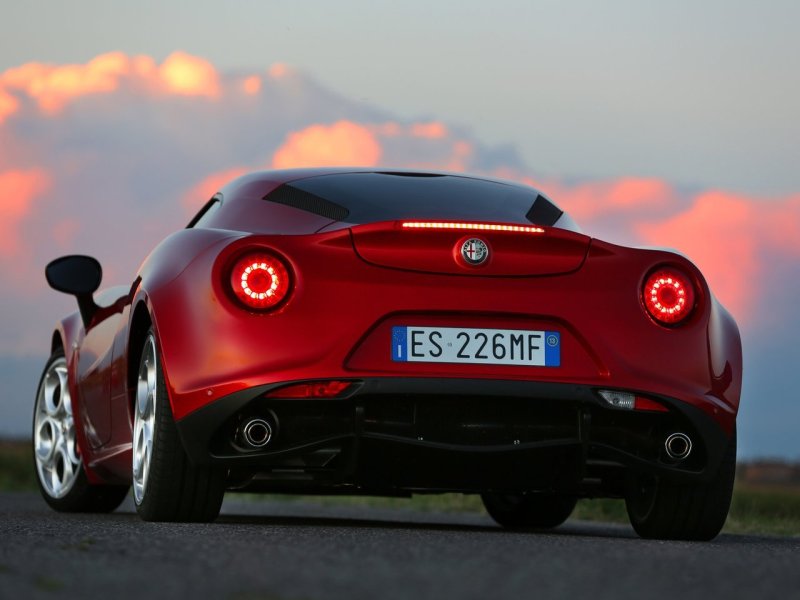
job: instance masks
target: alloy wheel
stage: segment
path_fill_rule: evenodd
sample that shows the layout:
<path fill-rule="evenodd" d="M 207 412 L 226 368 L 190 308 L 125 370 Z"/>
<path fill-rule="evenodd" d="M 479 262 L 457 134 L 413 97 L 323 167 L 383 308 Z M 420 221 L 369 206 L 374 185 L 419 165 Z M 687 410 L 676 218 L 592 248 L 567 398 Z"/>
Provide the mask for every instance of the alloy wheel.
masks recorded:
<path fill-rule="evenodd" d="M 67 381 L 67 364 L 63 356 L 51 362 L 44 375 L 38 391 L 34 419 L 34 450 L 37 474 L 45 492 L 52 498 L 62 498 L 72 489 L 80 473 L 81 467 L 81 459 L 77 445 L 71 398 Z"/>

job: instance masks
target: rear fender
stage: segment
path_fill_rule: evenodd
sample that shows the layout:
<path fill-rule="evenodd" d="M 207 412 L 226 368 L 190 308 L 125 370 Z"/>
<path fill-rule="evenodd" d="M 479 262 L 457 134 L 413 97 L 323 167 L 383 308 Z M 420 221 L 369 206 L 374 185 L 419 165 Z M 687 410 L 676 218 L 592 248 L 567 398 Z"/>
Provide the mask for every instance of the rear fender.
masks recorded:
<path fill-rule="evenodd" d="M 191 310 L 191 296 L 176 297 L 170 291 L 171 284 L 195 262 L 212 263 L 221 250 L 232 241 L 247 235 L 239 232 L 210 229 L 185 229 L 171 235 L 152 252 L 140 269 L 138 284 L 133 295 L 128 326 L 128 338 L 127 379 L 130 389 L 135 389 L 135 379 L 138 370 L 139 348 L 134 346 L 143 342 L 146 331 L 142 331 L 141 313 L 145 310 L 155 334 L 156 342 L 162 356 L 162 369 L 168 390 L 172 389 L 170 382 L 170 361 L 164 357 L 164 348 L 175 348 L 174 352 L 181 352 L 181 340 L 164 340 L 160 332 L 165 328 L 160 326 L 162 319 L 169 319 L 172 311 Z M 174 410 L 172 394 L 170 394 L 170 404 Z M 208 279 L 210 283 L 211 276 L 209 268 Z"/>

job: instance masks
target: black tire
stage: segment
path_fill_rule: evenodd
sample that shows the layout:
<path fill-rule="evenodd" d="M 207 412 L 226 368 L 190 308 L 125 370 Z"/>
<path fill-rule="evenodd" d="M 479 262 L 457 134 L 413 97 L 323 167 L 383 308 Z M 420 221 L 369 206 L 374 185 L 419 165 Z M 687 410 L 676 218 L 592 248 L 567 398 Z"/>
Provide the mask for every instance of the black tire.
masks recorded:
<path fill-rule="evenodd" d="M 724 525 L 729 511 L 736 468 L 736 432 L 735 429 L 716 476 L 711 481 L 701 484 L 676 484 L 653 477 L 637 477 L 626 498 L 627 511 L 633 528 L 642 538 L 659 539 L 707 541 L 717 536 Z"/>
<path fill-rule="evenodd" d="M 522 529 L 526 528 L 547 529 L 559 526 L 570 516 L 577 502 L 577 498 L 567 495 L 545 494 L 482 494 L 481 498 L 488 513 L 498 524 L 510 529 Z"/>
<path fill-rule="evenodd" d="M 194 466 L 189 460 L 182 445 L 172 413 L 155 336 L 152 329 L 146 335 L 140 354 L 139 381 L 134 408 L 133 470 L 135 507 L 140 517 L 146 521 L 193 522 L 211 522 L 218 516 L 225 491 L 226 472 L 219 469 Z M 152 431 L 151 444 L 149 448 L 137 423 L 150 418 L 150 413 L 139 408 L 146 405 L 155 410 L 150 422 Z M 147 463 L 145 474 L 137 478 L 137 457 L 140 465 Z M 143 389 L 142 382 L 146 383 L 148 375 L 155 386 L 152 390 Z M 142 401 L 142 394 L 150 394 L 147 401 Z M 155 373 L 147 371 L 154 368 Z"/>
<path fill-rule="evenodd" d="M 107 485 L 93 485 L 89 483 L 75 433 L 69 389 L 67 385 L 67 372 L 65 355 L 62 349 L 57 349 L 47 361 L 38 385 L 33 417 L 33 462 L 37 483 L 43 498 L 50 507 L 60 512 L 81 512 L 100 513 L 113 511 L 121 504 L 128 492 L 129 486 Z"/>

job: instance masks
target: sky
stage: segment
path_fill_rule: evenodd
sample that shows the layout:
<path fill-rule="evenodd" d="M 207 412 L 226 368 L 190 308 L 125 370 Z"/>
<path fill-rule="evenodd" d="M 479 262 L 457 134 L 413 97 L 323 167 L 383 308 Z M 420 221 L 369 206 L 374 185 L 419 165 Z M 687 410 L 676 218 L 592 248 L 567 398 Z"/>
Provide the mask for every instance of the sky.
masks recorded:
<path fill-rule="evenodd" d="M 740 455 L 800 458 L 800 405 L 791 373 L 800 360 L 796 339 L 800 324 L 795 304 L 800 293 L 800 41 L 791 28 L 800 20 L 800 4 L 793 2 L 491 2 L 303 2 L 30 2 L 6 6 L 0 26 L 0 277 L 0 378 L 13 399 L 0 407 L 0 435 L 26 434 L 31 400 L 53 323 L 73 302 L 46 289 L 41 269 L 53 256 L 87 252 L 102 260 L 107 284 L 128 283 L 147 252 L 168 233 L 183 226 L 203 201 L 228 179 L 253 169 L 328 164 L 432 168 L 492 174 L 534 184 L 570 213 L 589 234 L 618 243 L 674 247 L 694 260 L 741 326 L 745 350 L 745 382 L 740 427 Z"/>

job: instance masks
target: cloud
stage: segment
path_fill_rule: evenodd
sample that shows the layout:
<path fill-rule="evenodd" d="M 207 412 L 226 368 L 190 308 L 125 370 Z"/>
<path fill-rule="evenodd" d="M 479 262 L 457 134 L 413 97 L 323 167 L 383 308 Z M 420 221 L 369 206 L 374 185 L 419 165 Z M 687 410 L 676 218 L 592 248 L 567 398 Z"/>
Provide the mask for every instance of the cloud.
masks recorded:
<path fill-rule="evenodd" d="M 406 125 L 401 124 L 395 121 L 389 121 L 384 123 L 374 124 L 371 127 L 372 131 L 381 136 L 388 138 L 403 137 L 401 136 L 431 139 L 442 139 L 446 137 L 450 134 L 446 125 L 438 121 L 424 122 L 417 122 Z"/>
<path fill-rule="evenodd" d="M 97 57 L 85 65 L 69 65 L 57 66 L 39 63 L 30 63 L 5 71 L 0 77 L 0 88 L 24 92 L 29 97 L 37 101 L 39 106 L 45 113 L 52 114 L 59 111 L 67 102 L 76 97 L 91 94 L 108 93 L 118 89 L 120 77 L 130 72 L 131 60 L 121 53 L 109 53 Z"/>
<path fill-rule="evenodd" d="M 6 260 L 12 261 L 18 258 L 23 248 L 23 242 L 20 234 L 20 230 L 23 220 L 27 218 L 33 210 L 33 200 L 48 188 L 49 178 L 45 171 L 38 169 L 29 170 L 0 172 L 0 257 Z"/>
<path fill-rule="evenodd" d="M 194 96 L 219 97 L 220 87 L 217 72 L 208 61 L 177 50 L 168 56 L 159 67 L 152 58 L 145 56 L 129 56 L 121 52 L 112 52 L 100 55 L 85 64 L 53 65 L 34 62 L 6 70 L 0 77 L 0 124 L 17 110 L 19 103 L 13 94 L 21 94 L 35 101 L 44 113 L 50 115 L 58 113 L 69 103 L 78 98 L 92 95 L 109 94 L 119 90 L 123 84 L 137 85 L 154 93 Z"/>
<path fill-rule="evenodd" d="M 4 90 L 0 86 L 0 125 L 11 115 L 16 112 L 19 106 L 19 103 L 16 98 Z"/>
<path fill-rule="evenodd" d="M 623 177 L 615 180 L 607 181 L 593 181 L 570 185 L 560 181 L 547 181 L 542 183 L 541 188 L 558 201 L 561 207 L 568 210 L 574 219 L 587 220 L 615 213 L 651 213 L 673 208 L 678 198 L 676 191 L 666 182 L 652 178 Z"/>
<path fill-rule="evenodd" d="M 300 131 L 291 133 L 281 147 L 275 152 L 271 165 L 277 169 L 300 167 L 335 166 L 373 166 L 378 164 L 382 153 L 381 146 L 369 127 L 348 121 L 340 121 L 330 125 L 312 125 Z"/>
<path fill-rule="evenodd" d="M 474 143 L 454 135 L 445 124 L 437 121 L 402 124 L 395 121 L 388 121 L 380 123 L 358 123 L 346 121 L 340 121 L 332 124 L 318 123 L 289 134 L 283 144 L 275 153 L 271 166 L 277 168 L 328 166 L 374 166 L 380 163 L 408 168 L 435 169 L 462 171 L 471 167 L 478 154 Z"/>
<path fill-rule="evenodd" d="M 275 79 L 279 79 L 284 77 L 288 75 L 291 70 L 286 64 L 282 63 L 273 63 L 268 70 L 268 74 L 271 78 Z"/>
<path fill-rule="evenodd" d="M 217 73 L 214 67 L 206 60 L 181 52 L 174 52 L 164 61 L 159 70 L 159 75 L 171 92 L 177 94 L 193 96 L 206 96 L 214 98 L 220 95 L 220 87 Z"/>
<path fill-rule="evenodd" d="M 427 123 L 414 123 L 411 128 L 412 135 L 423 138 L 432 139 L 442 139 L 448 135 L 447 127 L 442 122 L 431 122 Z"/>
<path fill-rule="evenodd" d="M 242 88 L 245 93 L 249 95 L 255 95 L 259 93 L 262 84 L 261 79 L 258 75 L 253 75 L 245 78 L 242 83 Z"/>

